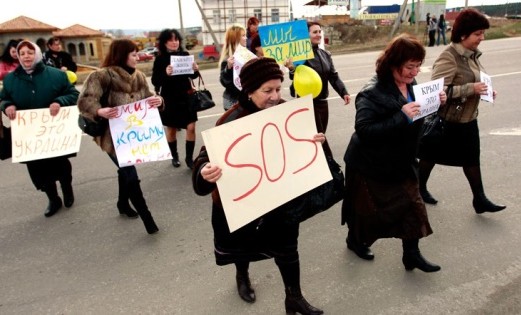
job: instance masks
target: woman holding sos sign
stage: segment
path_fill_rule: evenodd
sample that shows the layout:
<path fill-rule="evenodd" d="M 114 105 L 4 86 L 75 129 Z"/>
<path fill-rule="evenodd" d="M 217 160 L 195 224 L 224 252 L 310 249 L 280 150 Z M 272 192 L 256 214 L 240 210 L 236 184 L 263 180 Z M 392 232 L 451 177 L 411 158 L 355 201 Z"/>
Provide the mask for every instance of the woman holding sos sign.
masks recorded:
<path fill-rule="evenodd" d="M 285 307 L 287 313 L 296 313 L 318 315 L 324 312 L 309 304 L 302 295 L 300 287 L 300 268 L 298 248 L 299 223 L 290 223 L 283 219 L 286 214 L 281 208 L 270 212 L 231 233 L 226 220 L 223 207 L 216 184 L 222 174 L 222 169 L 217 165 L 211 163 L 203 150 L 195 161 L 193 177 L 193 183 L 195 192 L 200 195 L 206 195 L 212 192 L 212 224 L 214 232 L 214 240 L 216 264 L 221 266 L 234 263 L 236 267 L 236 279 L 239 296 L 248 303 L 255 303 L 256 297 L 249 278 L 249 262 L 274 258 L 282 277 L 286 292 Z M 233 106 L 216 122 L 218 126 L 282 103 L 281 93 L 283 74 L 279 66 L 274 59 L 261 57 L 248 61 L 241 70 L 240 77 L 242 88 L 238 103 Z M 325 140 L 325 136 L 320 133 L 315 135 L 313 140 L 322 144 Z"/>

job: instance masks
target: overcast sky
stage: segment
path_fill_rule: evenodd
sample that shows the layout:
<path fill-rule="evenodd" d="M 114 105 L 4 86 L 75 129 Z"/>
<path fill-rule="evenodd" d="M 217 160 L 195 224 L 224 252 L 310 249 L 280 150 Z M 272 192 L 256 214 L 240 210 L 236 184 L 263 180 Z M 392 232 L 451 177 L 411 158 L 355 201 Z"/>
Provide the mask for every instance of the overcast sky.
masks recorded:
<path fill-rule="evenodd" d="M 23 15 L 60 28 L 65 28 L 75 24 L 80 24 L 95 29 L 143 29 L 158 30 L 169 27 L 180 28 L 180 23 L 178 5 L 178 0 L 164 0 L 160 1 L 134 0 L 121 1 L 111 0 L 85 0 L 81 1 L 67 0 L 26 0 L 19 3 L 12 0 L 3 0 L 0 9 L 0 23 L 14 18 Z M 185 27 L 202 25 L 200 14 L 194 0 L 182 0 L 183 23 Z M 497 4 L 511 2 L 521 2 L 521 0 L 467 0 L 470 6 L 474 5 Z M 373 5 L 400 4 L 404 1 L 394 0 L 362 0 L 362 6 Z M 303 11 L 302 3 L 310 2 L 308 0 L 293 0 L 295 18 L 301 16 Z M 447 0 L 447 8 L 464 6 L 466 0 Z"/>

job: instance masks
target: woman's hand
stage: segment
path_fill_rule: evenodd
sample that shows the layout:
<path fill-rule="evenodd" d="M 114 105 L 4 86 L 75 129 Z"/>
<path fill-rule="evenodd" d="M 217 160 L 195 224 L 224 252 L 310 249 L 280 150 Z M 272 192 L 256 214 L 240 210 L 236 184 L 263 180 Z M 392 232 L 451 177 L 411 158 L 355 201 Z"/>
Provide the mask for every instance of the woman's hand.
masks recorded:
<path fill-rule="evenodd" d="M 348 105 L 350 102 L 350 95 L 346 94 L 347 95 L 343 95 L 345 96 L 343 97 L 345 105 Z"/>
<path fill-rule="evenodd" d="M 295 68 L 293 62 L 292 63 L 292 58 L 288 58 L 288 60 L 287 58 L 284 64 L 285 67 L 288 68 L 289 71 L 293 71 Z"/>
<path fill-rule="evenodd" d="M 475 83 L 474 84 L 474 94 L 482 95 L 486 95 L 488 90 L 488 86 L 485 83 L 481 82 L 477 82 Z"/>
<path fill-rule="evenodd" d="M 148 104 L 154 107 L 160 107 L 163 103 L 163 98 L 160 96 L 156 96 L 158 95 L 150 97 L 147 101 L 147 105 Z"/>
<path fill-rule="evenodd" d="M 446 92 L 442 90 L 439 95 L 440 101 L 440 105 L 442 105 L 442 106 L 446 104 L 447 100 L 447 96 Z"/>
<path fill-rule="evenodd" d="M 227 61 L 227 67 L 228 69 L 232 69 L 234 64 L 234 57 L 232 56 L 228 58 Z"/>
<path fill-rule="evenodd" d="M 402 106 L 402 112 L 408 117 L 410 121 L 412 121 L 414 117 L 420 113 L 420 104 L 416 102 L 411 102 Z"/>
<path fill-rule="evenodd" d="M 199 70 L 199 68 L 196 62 L 193 62 L 192 69 L 193 67 L 194 72 Z"/>
<path fill-rule="evenodd" d="M 313 136 L 313 141 L 323 143 L 325 142 L 326 138 L 324 133 L 318 133 Z"/>
<path fill-rule="evenodd" d="M 116 118 L 114 117 L 116 117 L 118 113 L 118 109 L 115 107 L 104 107 L 106 108 L 101 108 L 97 110 L 97 115 L 106 119 Z"/>
<path fill-rule="evenodd" d="M 16 106 L 14 105 L 10 105 L 5 109 L 5 113 L 10 120 L 14 120 L 16 116 Z"/>
<path fill-rule="evenodd" d="M 53 102 L 49 107 L 50 111 L 50 115 L 52 116 L 56 116 L 59 112 L 60 108 L 60 104 L 56 102 Z"/>
<path fill-rule="evenodd" d="M 212 165 L 210 162 L 205 164 L 201 170 L 201 175 L 206 182 L 215 183 L 222 175 L 222 169 L 216 165 Z"/>
<path fill-rule="evenodd" d="M 166 73 L 169 77 L 170 76 L 172 75 L 174 70 L 172 65 L 168 65 L 166 68 Z"/>

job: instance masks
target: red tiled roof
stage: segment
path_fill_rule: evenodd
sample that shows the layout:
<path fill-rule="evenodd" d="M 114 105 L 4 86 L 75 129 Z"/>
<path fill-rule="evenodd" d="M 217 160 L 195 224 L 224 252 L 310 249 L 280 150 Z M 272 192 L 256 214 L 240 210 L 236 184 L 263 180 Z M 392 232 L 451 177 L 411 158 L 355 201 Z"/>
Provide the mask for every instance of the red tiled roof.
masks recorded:
<path fill-rule="evenodd" d="M 32 31 L 55 31 L 60 29 L 58 27 L 52 26 L 25 16 L 20 16 L 18 17 L 0 24 L 0 32 L 5 33 L 17 32 Z"/>
<path fill-rule="evenodd" d="M 79 24 L 75 24 L 67 28 L 53 32 L 53 35 L 59 37 L 82 37 L 99 36 L 103 36 L 104 34 L 103 32 L 99 31 L 83 26 Z"/>

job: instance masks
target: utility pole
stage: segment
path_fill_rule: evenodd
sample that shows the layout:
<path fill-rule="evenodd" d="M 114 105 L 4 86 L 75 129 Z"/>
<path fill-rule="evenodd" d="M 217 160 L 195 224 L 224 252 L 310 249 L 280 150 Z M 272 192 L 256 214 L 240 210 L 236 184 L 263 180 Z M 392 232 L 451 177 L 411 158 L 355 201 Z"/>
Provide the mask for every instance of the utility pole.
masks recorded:
<path fill-rule="evenodd" d="M 408 0 L 404 0 L 404 1 L 400 9 L 398 16 L 395 21 L 392 29 L 389 35 L 390 40 L 391 39 L 398 28 L 400 26 L 402 17 L 406 9 Z"/>
<path fill-rule="evenodd" d="M 184 36 L 184 30 L 182 14 L 181 0 L 178 0 L 179 15 L 180 19 L 180 30 L 182 35 Z"/>
<path fill-rule="evenodd" d="M 198 9 L 199 9 L 204 22 L 208 29 L 212 37 L 214 43 L 218 52 L 221 52 L 221 46 L 215 35 L 207 18 L 200 5 L 198 0 L 194 0 L 198 7 Z"/>

